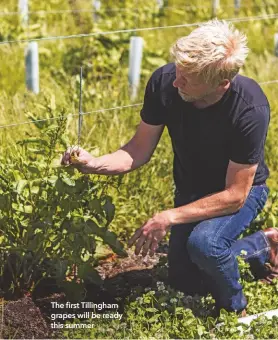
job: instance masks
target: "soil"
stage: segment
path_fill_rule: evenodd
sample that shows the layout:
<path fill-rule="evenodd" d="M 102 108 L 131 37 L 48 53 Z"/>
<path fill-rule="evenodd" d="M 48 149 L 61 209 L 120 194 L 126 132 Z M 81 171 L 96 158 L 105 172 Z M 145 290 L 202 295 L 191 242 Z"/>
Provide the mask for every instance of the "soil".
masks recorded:
<path fill-rule="evenodd" d="M 147 255 L 146 257 L 136 256 L 130 250 L 128 258 L 120 258 L 113 254 L 100 262 L 97 269 L 103 281 L 103 286 L 98 286 L 91 284 L 86 285 L 87 294 L 83 301 L 88 301 L 96 303 L 117 303 L 119 306 L 119 313 L 123 312 L 125 298 L 137 290 L 141 290 L 148 287 L 155 287 L 157 281 L 165 281 L 166 273 L 162 266 L 156 266 L 160 260 L 165 262 L 167 257 L 165 247 L 152 257 Z M 0 326 L 0 339 L 5 339 L 9 338 L 16 339 L 31 338 L 40 339 L 51 338 L 56 339 L 62 337 L 62 334 L 56 329 L 51 328 L 52 321 L 50 316 L 53 311 L 51 302 L 65 303 L 68 299 L 63 291 L 60 290 L 56 287 L 54 282 L 48 282 L 47 286 L 41 288 L 31 295 L 27 293 L 24 297 L 16 301 L 6 301 L 0 305 L 0 317 L 3 321 Z M 72 313 L 73 310 L 59 309 L 59 313 Z"/>

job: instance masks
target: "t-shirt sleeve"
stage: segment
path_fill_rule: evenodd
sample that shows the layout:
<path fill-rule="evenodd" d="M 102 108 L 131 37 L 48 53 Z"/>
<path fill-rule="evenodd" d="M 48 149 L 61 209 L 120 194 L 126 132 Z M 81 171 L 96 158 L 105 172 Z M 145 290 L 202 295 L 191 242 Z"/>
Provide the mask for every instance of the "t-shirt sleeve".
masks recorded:
<path fill-rule="evenodd" d="M 162 103 L 161 81 L 157 70 L 151 77 L 148 82 L 145 90 L 144 101 L 140 114 L 141 117 L 144 122 L 151 125 L 162 125 L 166 124 L 165 108 Z"/>
<path fill-rule="evenodd" d="M 270 117 L 270 111 L 269 106 L 265 105 L 266 106 L 261 106 L 249 108 L 239 117 L 232 129 L 232 133 L 230 143 L 230 160 L 242 164 L 254 164 L 258 163 L 263 152 L 264 147 L 268 129 Z"/>

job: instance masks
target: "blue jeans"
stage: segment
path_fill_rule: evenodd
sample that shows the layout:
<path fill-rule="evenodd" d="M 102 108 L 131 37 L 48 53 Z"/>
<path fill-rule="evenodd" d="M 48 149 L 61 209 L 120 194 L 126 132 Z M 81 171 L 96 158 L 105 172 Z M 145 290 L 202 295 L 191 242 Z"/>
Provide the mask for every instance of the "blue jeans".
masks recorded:
<path fill-rule="evenodd" d="M 260 185 L 252 187 L 244 205 L 239 211 L 233 214 L 192 223 L 176 225 L 172 227 L 170 236 L 168 260 L 169 270 L 169 284 L 175 288 L 188 294 L 203 294 L 211 292 L 216 301 L 216 305 L 218 309 L 223 308 L 229 311 L 241 311 L 246 307 L 247 301 L 243 293 L 241 284 L 238 281 L 240 277 L 236 256 L 240 256 L 242 250 L 246 251 L 245 260 L 249 262 L 259 270 L 269 259 L 269 253 L 270 247 L 267 239 L 262 231 L 257 232 L 253 234 L 238 240 L 240 235 L 250 224 L 264 207 L 268 194 L 269 190 L 266 185 Z M 194 195 L 190 197 L 183 197 L 178 193 L 176 193 L 175 200 L 175 207 L 181 206 L 197 200 L 203 196 Z"/>

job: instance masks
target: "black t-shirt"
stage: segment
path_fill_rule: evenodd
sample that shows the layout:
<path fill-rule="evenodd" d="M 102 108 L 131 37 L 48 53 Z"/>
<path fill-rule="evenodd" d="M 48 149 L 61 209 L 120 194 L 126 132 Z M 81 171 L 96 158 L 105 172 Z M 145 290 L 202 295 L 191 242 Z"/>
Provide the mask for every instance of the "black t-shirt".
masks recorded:
<path fill-rule="evenodd" d="M 141 113 L 141 118 L 145 123 L 153 125 L 166 125 L 171 138 L 174 155 L 174 179 L 177 190 L 187 195 L 196 194 L 207 194 L 223 190 L 225 186 L 225 181 L 229 160 L 242 164 L 254 164 L 259 163 L 253 185 L 263 184 L 269 175 L 269 171 L 264 161 L 264 148 L 270 117 L 270 110 L 268 100 L 259 85 L 253 80 L 238 74 L 220 101 L 204 109 L 197 109 L 192 103 L 186 102 L 179 96 L 178 91 L 173 85 L 175 77 L 175 64 L 167 64 L 154 72 L 147 85 L 145 93 L 144 103 Z"/>

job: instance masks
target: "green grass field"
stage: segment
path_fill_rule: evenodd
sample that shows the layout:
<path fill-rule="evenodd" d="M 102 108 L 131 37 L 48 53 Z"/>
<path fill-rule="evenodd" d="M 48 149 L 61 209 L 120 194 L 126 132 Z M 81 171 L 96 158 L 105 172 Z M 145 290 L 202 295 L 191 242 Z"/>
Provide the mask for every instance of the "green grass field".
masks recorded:
<path fill-rule="evenodd" d="M 40 136 L 40 131 L 33 124 L 15 125 L 27 121 L 30 114 L 37 119 L 53 118 L 63 112 L 68 118 L 63 132 L 69 144 L 77 144 L 77 120 L 79 93 L 79 68 L 83 65 L 84 75 L 83 98 L 83 112 L 92 112 L 84 115 L 80 145 L 97 156 L 115 151 L 132 137 L 140 120 L 140 105 L 126 108 L 117 108 L 143 102 L 144 88 L 149 76 L 158 67 L 169 61 L 169 47 L 179 37 L 187 34 L 195 27 L 183 27 L 110 34 L 66 39 L 55 39 L 39 42 L 40 74 L 40 93 L 35 95 L 27 91 L 25 85 L 24 55 L 27 43 L 0 44 L 1 71 L 0 84 L 0 150 L 2 164 L 14 164 L 19 155 L 23 162 L 31 157 L 16 143 L 27 138 Z M 148 2 L 125 0 L 117 4 L 110 0 L 104 1 L 98 24 L 93 22 L 91 13 L 78 10 L 90 9 L 90 1 L 81 0 L 71 1 L 52 0 L 44 3 L 34 0 L 30 3 L 30 11 L 77 10 L 74 13 L 30 13 L 29 28 L 22 27 L 18 16 L 0 16 L 0 41 L 21 40 L 51 36 L 85 34 L 95 32 L 185 24 L 206 21 L 211 18 L 211 1 L 194 0 L 186 9 L 182 0 L 169 0 L 164 12 L 160 13 L 154 0 Z M 125 321 L 98 322 L 95 329 L 63 333 L 68 338 L 210 338 L 243 338 L 278 337 L 277 320 L 257 322 L 241 336 L 236 327 L 236 316 L 232 314 L 222 314 L 223 328 L 215 330 L 215 320 L 202 317 L 195 318 L 192 313 L 196 308 L 207 310 L 211 305 L 210 297 L 202 300 L 195 299 L 186 310 L 178 308 L 183 305 L 182 298 L 176 304 L 169 301 L 176 298 L 176 292 L 167 293 L 157 290 L 153 295 L 148 292 L 141 293 L 142 300 L 126 302 Z M 135 230 L 156 212 L 171 207 L 173 203 L 172 155 L 171 142 L 166 130 L 150 162 L 142 168 L 124 176 L 119 191 L 109 185 L 107 193 L 112 196 L 116 214 L 109 227 L 124 245 Z M 238 22 L 234 25 L 247 34 L 250 50 L 246 64 L 241 72 L 261 83 L 278 79 L 278 57 L 274 56 L 274 34 L 278 32 L 278 17 L 270 19 Z M 278 103 L 277 98 L 278 82 L 262 84 L 271 106 L 271 122 L 266 145 L 266 159 L 271 173 L 268 183 L 271 190 L 270 202 L 263 216 L 264 222 L 262 227 L 277 226 L 277 207 L 276 196 L 278 189 Z M 140 88 L 137 99 L 131 103 L 128 86 L 128 59 L 129 39 L 135 34 L 143 37 L 145 41 Z M 255 313 L 278 308 L 278 283 L 267 288 L 256 282 L 245 280 L 244 288 L 249 299 L 248 315 Z M 218 17 L 223 19 L 240 17 L 272 15 L 278 13 L 278 1 L 246 0 L 238 13 L 234 13 L 233 2 L 221 1 L 221 7 L 218 12 Z M 17 1 L 0 0 L 0 12 L 17 11 Z M 58 160 L 64 150 L 60 143 L 54 151 L 53 163 Z M 36 167 L 36 155 L 32 155 L 32 161 Z M 161 308 L 162 301 L 171 307 Z M 117 12 L 110 9 L 116 7 L 122 8 Z M 0 233 L 0 245 L 3 240 Z"/>

